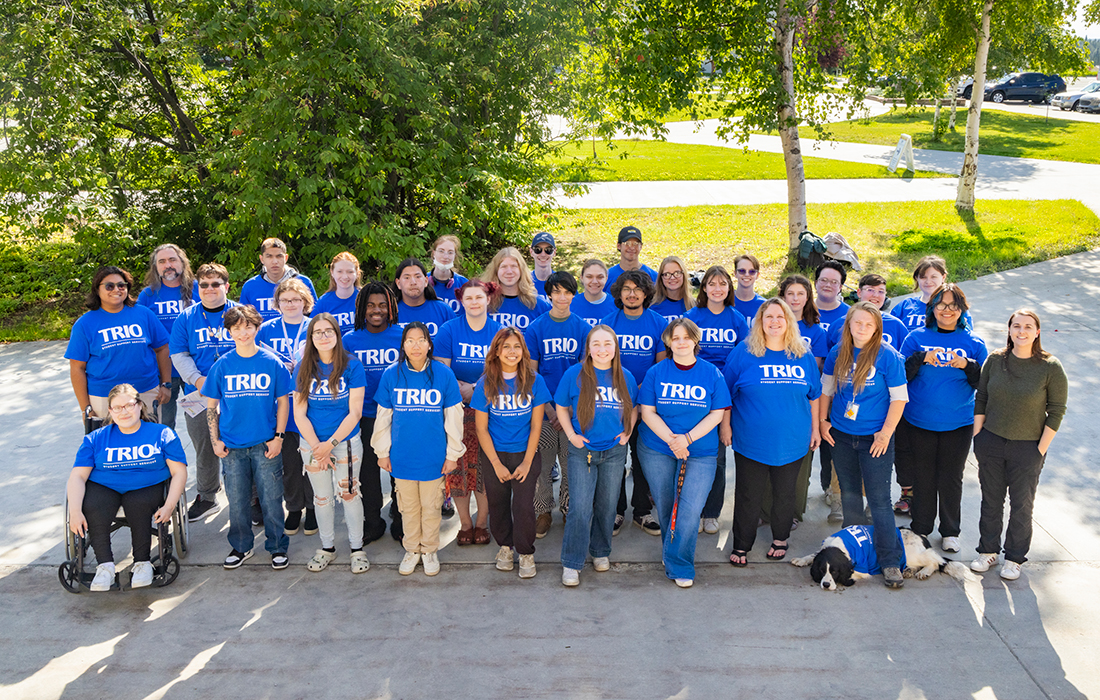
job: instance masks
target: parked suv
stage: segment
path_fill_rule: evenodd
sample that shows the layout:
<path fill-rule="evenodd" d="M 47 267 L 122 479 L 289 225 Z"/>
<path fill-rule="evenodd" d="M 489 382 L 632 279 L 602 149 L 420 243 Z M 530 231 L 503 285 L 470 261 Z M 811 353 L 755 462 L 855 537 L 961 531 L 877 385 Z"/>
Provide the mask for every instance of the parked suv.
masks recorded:
<path fill-rule="evenodd" d="M 1057 75 L 1047 75 L 1040 73 L 1017 73 L 1006 76 L 1000 80 L 985 86 L 985 99 L 998 103 L 1008 100 L 1018 100 L 1038 102 L 1049 101 L 1052 95 L 1066 91 L 1066 85 L 1063 79 Z"/>

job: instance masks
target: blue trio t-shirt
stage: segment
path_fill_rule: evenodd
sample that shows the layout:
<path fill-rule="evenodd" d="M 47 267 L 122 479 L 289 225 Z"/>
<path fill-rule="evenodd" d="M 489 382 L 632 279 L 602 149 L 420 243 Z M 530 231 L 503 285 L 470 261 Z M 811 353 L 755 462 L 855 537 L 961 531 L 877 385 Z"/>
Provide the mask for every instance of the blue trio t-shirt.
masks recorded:
<path fill-rule="evenodd" d="M 587 300 L 583 294 L 579 294 L 573 298 L 570 308 L 571 312 L 581 317 L 590 327 L 598 324 L 606 317 L 610 314 L 614 313 L 616 309 L 613 298 L 608 294 L 604 293 L 604 297 L 600 302 L 594 303 Z"/>
<path fill-rule="evenodd" d="M 455 315 L 460 315 L 464 312 L 461 303 L 456 298 L 456 293 L 469 279 L 456 273 L 452 272 L 452 277 L 450 286 L 443 282 L 437 280 L 432 277 L 432 285 L 437 297 L 439 301 L 445 302 Z"/>
<path fill-rule="evenodd" d="M 488 414 L 488 431 L 497 452 L 514 453 L 522 453 L 526 451 L 531 432 L 531 422 L 533 409 L 551 401 L 552 397 L 544 379 L 536 373 L 531 395 L 522 397 L 515 396 L 515 378 L 505 380 L 506 391 L 497 395 L 491 404 L 486 395 L 483 376 L 476 384 L 470 405 L 475 410 Z"/>
<path fill-rule="evenodd" d="M 323 312 L 331 313 L 336 319 L 341 334 L 346 334 L 354 329 L 355 315 L 355 309 L 358 291 L 346 299 L 339 298 L 338 293 L 334 290 L 322 295 L 313 308 L 312 312 L 313 316 Z"/>
<path fill-rule="evenodd" d="M 909 399 L 903 415 L 908 422 L 922 429 L 939 432 L 951 431 L 974 423 L 975 389 L 967 382 L 965 370 L 947 366 L 938 367 L 928 364 L 921 364 L 918 374 L 908 383 Z M 953 332 L 944 333 L 934 328 L 922 328 L 912 331 L 906 339 L 900 352 L 905 359 L 916 353 L 936 351 L 939 360 L 945 363 L 949 361 L 948 351 L 954 351 L 957 355 L 976 361 L 980 368 L 989 354 L 984 341 L 960 325 Z"/>
<path fill-rule="evenodd" d="M 256 337 L 256 343 L 266 347 L 276 354 L 286 363 L 295 364 L 301 359 L 307 336 L 310 317 L 305 317 L 303 321 L 297 324 L 288 323 L 279 317 L 263 323 Z"/>
<path fill-rule="evenodd" d="M 631 318 L 620 308 L 600 321 L 602 324 L 610 326 L 618 336 L 621 363 L 624 369 L 628 370 L 636 377 L 645 377 L 647 372 L 656 362 L 657 354 L 666 350 L 661 337 L 667 325 L 663 317 L 650 309 L 645 309 L 638 318 Z"/>
<path fill-rule="evenodd" d="M 168 287 L 163 285 L 157 290 L 147 287 L 140 292 L 136 303 L 151 309 L 164 326 L 166 333 L 170 336 L 175 320 L 182 311 L 193 303 L 199 301 L 198 286 L 197 282 L 192 284 L 191 303 L 182 304 L 182 287 Z M 173 365 L 172 372 L 172 377 L 180 377 L 177 371 Z"/>
<path fill-rule="evenodd" d="M 899 352 L 909 331 L 901 321 L 887 312 L 882 315 L 883 327 L 883 340 Z M 830 349 L 839 343 L 844 325 L 843 321 L 832 324 L 828 329 L 826 341 Z"/>
<path fill-rule="evenodd" d="M 888 388 L 906 386 L 906 377 L 902 357 L 893 347 L 881 343 L 876 359 L 875 364 L 859 394 L 853 398 L 853 385 L 850 379 L 841 387 L 841 374 L 835 368 L 839 347 L 832 348 L 826 358 L 823 370 L 823 375 L 835 375 L 836 388 L 830 409 L 830 423 L 839 430 L 850 435 L 861 436 L 872 435 L 882 429 L 891 403 Z M 858 407 L 854 420 L 845 416 L 848 406 L 853 403 Z M 854 352 L 853 365 L 848 372 L 849 378 L 862 351 L 857 348 Z"/>
<path fill-rule="evenodd" d="M 927 314 L 927 303 L 921 300 L 919 295 L 902 300 L 892 307 L 889 314 L 899 319 L 910 332 L 925 327 Z M 959 323 L 969 329 L 974 329 L 973 320 L 968 311 L 963 313 Z"/>
<path fill-rule="evenodd" d="M 518 297 L 503 296 L 500 307 L 494 312 L 490 312 L 489 316 L 503 327 L 511 326 L 523 331 L 529 326 L 534 319 L 549 311 L 551 307 L 550 303 L 543 299 L 536 297 L 534 308 L 527 308 Z"/>
<path fill-rule="evenodd" d="M 451 369 L 458 380 L 472 384 L 476 383 L 484 372 L 485 357 L 491 343 L 501 326 L 491 318 L 487 318 L 480 332 L 472 330 L 465 316 L 444 323 L 434 341 L 434 356 L 438 359 L 449 360 Z"/>
<path fill-rule="evenodd" d="M 446 457 L 447 438 L 444 426 L 444 409 L 463 404 L 455 374 L 442 362 L 434 361 L 424 371 L 415 372 L 404 363 L 391 366 L 383 374 L 374 398 L 379 408 L 392 409 L 391 444 L 390 455 L 392 474 L 395 478 L 416 481 L 431 481 L 440 478 Z"/>
<path fill-rule="evenodd" d="M 581 364 L 577 364 L 566 371 L 554 395 L 556 405 L 571 407 L 572 413 L 571 422 L 574 431 L 589 441 L 586 445 L 588 450 L 597 452 L 610 449 L 618 444 L 618 437 L 624 430 L 621 396 L 614 388 L 611 370 L 595 369 L 597 384 L 597 393 L 593 421 L 587 430 L 583 429 L 578 419 Z M 629 370 L 624 369 L 623 374 L 632 404 L 637 406 L 638 390 L 636 380 Z"/>
<path fill-rule="evenodd" d="M 128 435 L 122 432 L 117 425 L 111 424 L 85 435 L 75 458 L 74 467 L 93 467 L 89 480 L 120 493 L 125 493 L 161 483 L 170 478 L 167 459 L 187 464 L 186 454 L 177 434 L 170 428 L 159 424 L 142 422 L 136 432 Z"/>
<path fill-rule="evenodd" d="M 853 563 L 853 567 L 856 572 L 872 575 L 877 575 L 883 573 L 877 559 L 877 552 L 874 546 L 874 526 L 860 525 L 853 525 L 839 531 L 834 535 L 841 539 Z M 896 528 L 901 556 L 900 568 L 904 571 L 906 564 L 905 550 L 899 529 Z"/>
<path fill-rule="evenodd" d="M 836 323 L 842 325 L 850 306 L 842 301 L 837 308 L 828 311 L 818 308 L 820 316 L 820 324 L 827 334 L 832 324 Z"/>
<path fill-rule="evenodd" d="M 353 331 L 344 336 L 343 341 L 345 349 L 356 357 L 364 367 L 365 377 L 365 387 L 363 417 L 376 417 L 377 407 L 374 397 L 383 372 L 397 362 L 400 353 L 401 331 L 399 326 L 393 325 L 378 333 L 372 333 L 366 329 Z"/>
<path fill-rule="evenodd" d="M 437 300 L 425 300 L 424 304 L 414 307 L 410 307 L 403 301 L 398 301 L 398 327 L 403 328 L 411 322 L 419 321 L 427 326 L 432 339 L 434 340 L 443 324 L 457 316 L 445 302 Z"/>
<path fill-rule="evenodd" d="M 554 319 L 548 312 L 534 320 L 525 333 L 525 339 L 532 360 L 539 363 L 538 372 L 546 381 L 550 393 L 555 392 L 562 377 L 567 370 L 582 359 L 585 353 L 587 336 L 592 328 L 578 315 L 572 312 L 565 320 Z"/>
<path fill-rule="evenodd" d="M 207 376 L 214 363 L 222 356 L 234 350 L 235 344 L 223 323 L 224 311 L 237 304 L 229 300 L 220 312 L 207 311 L 201 304 L 193 304 L 181 313 L 173 327 L 169 344 L 171 354 L 188 352 L 202 376 Z M 186 393 L 194 392 L 195 387 L 188 384 L 185 388 Z"/>
<path fill-rule="evenodd" d="M 828 350 L 825 331 L 820 324 L 809 325 L 799 319 L 798 324 L 800 334 L 810 351 L 813 357 L 823 359 L 827 356 Z"/>
<path fill-rule="evenodd" d="M 691 430 L 713 410 L 724 409 L 731 405 L 729 391 L 722 375 L 714 365 L 700 358 L 687 370 L 680 369 L 670 358 L 657 364 L 646 374 L 639 391 L 639 405 L 656 407 L 657 413 L 674 434 L 683 434 Z M 689 448 L 690 456 L 716 456 L 719 446 L 717 426 L 705 436 L 694 441 Z M 674 456 L 669 446 L 642 421 L 640 439 L 645 442 L 646 446 L 665 455 Z"/>
<path fill-rule="evenodd" d="M 335 396 L 331 390 L 329 379 L 333 365 L 318 361 L 320 379 L 313 379 L 307 399 L 307 417 L 319 441 L 323 442 L 331 439 L 349 412 L 350 400 L 350 389 L 366 387 L 366 378 L 363 366 L 352 354 L 344 371 L 341 375 Z M 296 388 L 301 368 L 300 364 L 295 370 L 291 386 Z M 345 439 L 354 438 L 360 433 L 358 421 L 352 431 Z"/>
<path fill-rule="evenodd" d="M 101 308 L 84 313 L 74 324 L 64 356 L 66 359 L 86 362 L 86 374 L 89 394 L 95 396 L 107 396 L 112 388 L 121 383 L 130 383 L 141 393 L 158 387 L 160 379 L 155 350 L 168 344 L 169 336 L 163 325 L 152 311 L 144 305 L 124 306 L 118 313 L 111 313 Z"/>
<path fill-rule="evenodd" d="M 548 303 L 551 301 L 545 290 L 545 281 L 538 279 L 535 275 L 534 269 L 531 272 L 531 278 L 536 291 L 537 296 Z"/>
<path fill-rule="evenodd" d="M 761 358 L 751 355 L 746 344 L 740 344 L 729 354 L 723 374 L 731 395 L 732 405 L 731 418 L 736 451 L 762 464 L 777 466 L 788 464 L 807 455 L 813 427 L 810 402 L 821 395 L 820 376 L 815 359 L 809 352 L 798 358 L 788 357 L 785 351 L 766 350 Z"/>
<path fill-rule="evenodd" d="M 614 282 L 624 271 L 619 264 L 617 264 L 608 269 L 608 273 L 604 288 L 605 292 L 609 290 Z M 645 265 L 641 265 L 640 270 L 648 274 L 655 285 L 658 277 L 657 271 Z"/>
<path fill-rule="evenodd" d="M 759 308 L 764 302 L 766 298 L 756 293 L 754 297 L 751 301 L 742 301 L 735 296 L 734 299 L 734 308 L 743 315 L 746 321 L 747 325 L 751 328 L 755 320 L 755 317 Z"/>
<path fill-rule="evenodd" d="M 240 356 L 235 349 L 217 360 L 208 375 L 201 392 L 203 396 L 219 400 L 220 419 L 219 428 L 222 441 L 230 448 L 247 448 L 269 440 L 275 435 L 277 424 L 277 399 L 288 395 L 292 389 L 290 374 L 278 356 L 263 348 L 258 348 L 256 354 L 247 358 Z"/>
<path fill-rule="evenodd" d="M 262 274 L 249 279 L 242 285 L 239 303 L 253 305 L 265 321 L 275 318 L 280 315 L 273 298 L 277 283 L 268 282 Z M 294 278 L 304 283 L 309 290 L 312 297 L 317 301 L 317 295 L 313 284 L 308 277 L 298 274 Z"/>
<path fill-rule="evenodd" d="M 693 321 L 700 328 L 701 336 L 699 357 L 713 364 L 721 371 L 727 358 L 734 347 L 739 344 L 748 336 L 749 328 L 744 316 L 732 307 L 726 305 L 720 314 L 714 314 L 705 307 L 698 307 L 686 313 L 684 317 Z"/>
<path fill-rule="evenodd" d="M 666 299 L 658 303 L 654 304 L 649 307 L 650 309 L 664 317 L 667 323 L 684 316 L 687 311 L 685 308 L 683 300 L 676 300 Z"/>

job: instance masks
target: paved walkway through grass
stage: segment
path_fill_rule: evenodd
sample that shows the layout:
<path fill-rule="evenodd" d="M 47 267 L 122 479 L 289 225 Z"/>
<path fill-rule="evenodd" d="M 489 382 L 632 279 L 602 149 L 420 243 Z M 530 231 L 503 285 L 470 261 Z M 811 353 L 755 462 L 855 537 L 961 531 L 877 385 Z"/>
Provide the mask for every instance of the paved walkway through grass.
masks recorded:
<path fill-rule="evenodd" d="M 814 588 L 805 570 L 764 560 L 768 530 L 762 527 L 747 570 L 727 565 L 732 514 L 733 459 L 720 535 L 700 538 L 696 587 L 680 591 L 661 573 L 659 540 L 630 525 L 615 539 L 610 573 L 584 572 L 577 590 L 560 586 L 561 515 L 546 538 L 537 542 L 538 577 L 528 582 L 493 568 L 494 546 L 456 548 L 457 517 L 444 522 L 441 575 L 399 577 L 400 546 L 387 537 L 366 547 L 372 570 L 359 577 L 347 570 L 347 544 L 340 515 L 337 522 L 339 561 L 320 575 L 305 572 L 304 563 L 318 545 L 318 537 L 292 536 L 290 569 L 274 573 L 262 551 L 237 572 L 218 566 L 227 549 L 225 511 L 191 527 L 193 548 L 176 583 L 166 589 L 75 596 L 63 591 L 55 576 L 61 556 L 63 488 L 81 432 L 60 342 L 0 346 L 0 598 L 0 698 L 197 698 L 226 694 L 268 698 L 584 697 L 589 698 L 920 698 L 1035 699 L 1100 697 L 1100 611 L 1094 603 L 1100 586 L 1100 465 L 1094 446 L 1100 441 L 1100 322 L 1100 250 L 1053 260 L 964 283 L 979 331 L 995 347 L 1003 343 L 1004 320 L 1017 306 L 1035 306 L 1043 316 L 1044 346 L 1061 358 L 1071 378 L 1070 407 L 1043 472 L 1035 511 L 1035 541 L 1020 580 L 1004 583 L 994 572 L 965 587 L 942 575 L 889 592 L 877 578 L 836 594 Z M 805 521 L 791 536 L 791 557 L 809 553 L 832 529 L 816 485 Z M 973 462 L 966 469 L 961 560 L 969 560 L 976 545 L 979 491 Z M 117 554 L 129 551 L 121 534 Z"/>

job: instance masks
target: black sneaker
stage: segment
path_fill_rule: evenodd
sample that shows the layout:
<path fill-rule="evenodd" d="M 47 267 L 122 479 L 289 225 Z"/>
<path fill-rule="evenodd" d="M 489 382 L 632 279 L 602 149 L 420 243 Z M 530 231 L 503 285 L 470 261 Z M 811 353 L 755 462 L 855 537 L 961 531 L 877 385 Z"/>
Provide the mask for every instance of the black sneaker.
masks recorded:
<path fill-rule="evenodd" d="M 403 538 L 403 520 L 399 513 L 395 516 L 391 516 L 390 533 L 393 539 L 398 542 L 402 542 Z"/>
<path fill-rule="evenodd" d="M 216 501 L 203 499 L 201 496 L 197 496 L 187 511 L 188 522 L 194 522 L 218 513 L 222 507 Z"/>
<path fill-rule="evenodd" d="M 251 505 L 250 514 L 252 527 L 263 526 L 263 513 L 258 500 L 254 500 Z"/>
<path fill-rule="evenodd" d="M 455 515 L 455 509 L 452 498 L 448 496 L 443 503 L 441 509 L 441 515 L 445 518 L 449 518 Z"/>
<path fill-rule="evenodd" d="M 302 519 L 302 511 L 292 511 L 287 514 L 284 525 L 284 533 L 288 536 L 296 535 L 300 528 Z"/>
<path fill-rule="evenodd" d="M 318 526 L 316 518 L 315 510 L 307 507 L 303 527 L 303 533 L 308 536 L 316 534 L 318 531 Z"/>
<path fill-rule="evenodd" d="M 223 563 L 223 568 L 228 569 L 235 569 L 241 566 L 243 562 L 253 556 L 253 549 L 243 553 L 234 549 L 225 559 Z"/>
<path fill-rule="evenodd" d="M 625 521 L 625 518 L 623 514 L 618 514 L 615 516 L 612 535 L 614 536 L 618 535 Z"/>
<path fill-rule="evenodd" d="M 278 552 L 272 555 L 271 565 L 274 570 L 281 570 L 287 568 L 289 564 L 289 560 L 286 553 Z"/>

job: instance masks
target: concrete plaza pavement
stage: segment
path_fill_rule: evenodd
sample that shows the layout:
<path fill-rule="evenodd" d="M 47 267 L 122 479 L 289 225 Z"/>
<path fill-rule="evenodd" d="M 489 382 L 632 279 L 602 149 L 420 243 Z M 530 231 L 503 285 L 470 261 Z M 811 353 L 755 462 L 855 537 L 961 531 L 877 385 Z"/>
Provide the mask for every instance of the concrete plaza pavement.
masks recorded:
<path fill-rule="evenodd" d="M 1070 409 L 1049 455 L 1039 487 L 1031 558 L 1018 582 L 1004 582 L 993 572 L 965 585 L 941 575 L 889 592 L 877 578 L 836 594 L 815 589 L 806 570 L 763 559 L 770 533 L 762 527 L 747 570 L 728 566 L 734 462 L 730 459 L 721 535 L 699 537 L 696 587 L 681 591 L 662 575 L 659 540 L 630 525 L 615 539 L 610 573 L 583 572 L 579 589 L 560 586 L 560 515 L 548 537 L 537 542 L 538 577 L 526 582 L 492 567 L 496 546 L 456 548 L 457 517 L 445 521 L 441 575 L 400 577 L 395 568 L 403 551 L 388 537 L 366 547 L 372 570 L 359 577 L 348 572 L 346 536 L 337 522 L 338 562 L 318 575 L 303 566 L 318 544 L 318 537 L 292 536 L 290 570 L 272 572 L 259 535 L 257 555 L 237 571 L 225 571 L 227 512 L 191 526 L 193 549 L 172 587 L 119 593 L 70 595 L 58 585 L 65 480 L 82 433 L 60 342 L 0 346 L 0 442 L 6 455 L 0 475 L 0 698 L 189 698 L 228 694 L 250 698 L 422 698 L 448 694 L 458 697 L 707 698 L 1100 698 L 1096 659 L 1100 653 L 1100 477 L 1094 446 L 1100 436 L 1100 324 L 1093 313 L 1100 302 L 1100 251 L 1092 251 L 965 282 L 978 331 L 993 348 L 1003 345 L 1006 317 L 1018 306 L 1036 307 L 1043 318 L 1043 344 L 1063 361 L 1070 377 Z M 791 535 L 791 557 L 809 553 L 831 531 L 814 474 L 807 520 Z M 973 462 L 966 469 L 961 561 L 969 561 L 976 545 L 979 491 Z M 119 535 L 117 555 L 127 552 L 127 536 Z"/>

